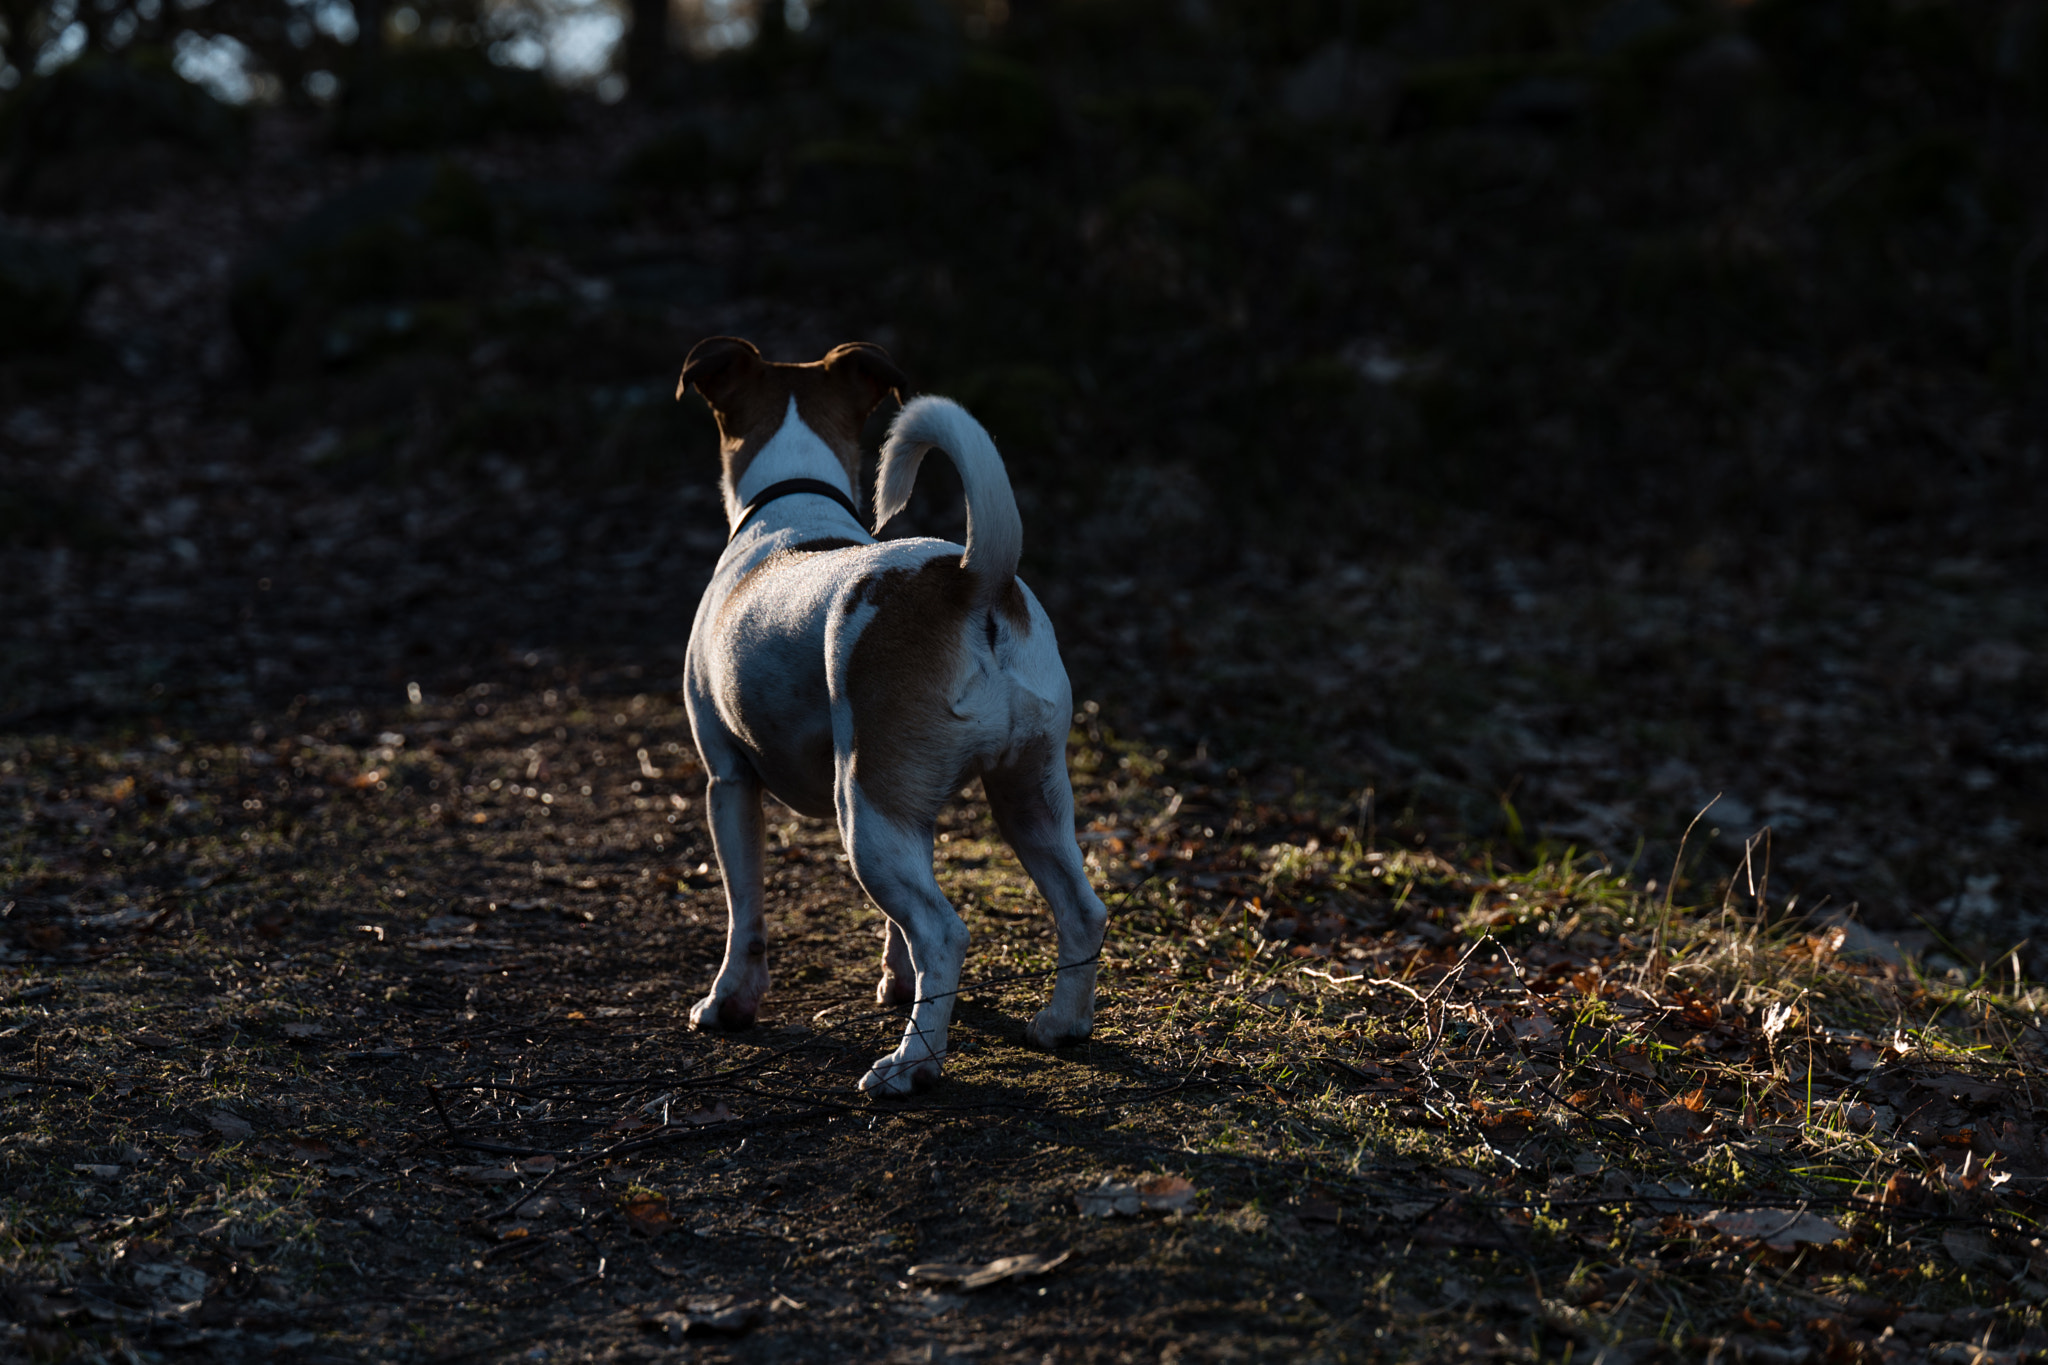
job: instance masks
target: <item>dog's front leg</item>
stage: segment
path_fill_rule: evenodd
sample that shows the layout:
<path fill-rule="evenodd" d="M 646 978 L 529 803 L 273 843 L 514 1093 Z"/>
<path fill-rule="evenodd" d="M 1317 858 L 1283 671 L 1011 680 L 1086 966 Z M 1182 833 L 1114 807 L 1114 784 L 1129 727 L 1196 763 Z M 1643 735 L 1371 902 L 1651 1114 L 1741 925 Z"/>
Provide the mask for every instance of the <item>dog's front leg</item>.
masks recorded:
<path fill-rule="evenodd" d="M 690 1009 L 691 1024 L 698 1029 L 740 1029 L 752 1025 L 769 986 L 763 908 L 763 825 L 760 782 L 743 760 L 735 760 L 724 772 L 714 769 L 707 790 L 711 833 L 730 912 L 724 958 L 710 993 Z"/>

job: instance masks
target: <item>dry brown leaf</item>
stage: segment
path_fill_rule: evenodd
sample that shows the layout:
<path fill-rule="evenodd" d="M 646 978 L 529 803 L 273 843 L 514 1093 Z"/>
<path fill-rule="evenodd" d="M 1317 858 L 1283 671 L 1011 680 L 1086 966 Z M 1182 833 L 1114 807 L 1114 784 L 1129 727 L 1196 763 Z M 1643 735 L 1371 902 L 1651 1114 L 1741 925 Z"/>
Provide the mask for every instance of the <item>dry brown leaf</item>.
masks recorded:
<path fill-rule="evenodd" d="M 1831 1220 L 1803 1210 L 1753 1209 L 1716 1211 L 1696 1220 L 1696 1225 L 1730 1237 L 1758 1241 L 1775 1250 L 1792 1250 L 1802 1243 L 1827 1244 L 1847 1238 L 1847 1232 Z"/>
<path fill-rule="evenodd" d="M 225 1111 L 219 1111 L 206 1117 L 208 1124 L 225 1139 L 231 1142 L 236 1142 L 248 1139 L 253 1133 L 253 1126 L 247 1121 Z"/>
<path fill-rule="evenodd" d="M 2012 1273 L 2012 1264 L 1997 1253 L 1988 1237 L 1977 1230 L 1953 1229 L 1941 1233 L 1942 1244 L 1956 1264 L 1965 1271 L 1982 1271 L 2003 1276 Z"/>
<path fill-rule="evenodd" d="M 466 1166 L 455 1168 L 449 1173 L 455 1178 L 471 1184 L 490 1185 L 511 1183 L 520 1179 L 517 1172 L 505 1166 Z"/>
<path fill-rule="evenodd" d="M 1095 1217 L 1132 1216 L 1142 1212 L 1173 1212 L 1188 1208 L 1196 1195 L 1196 1188 L 1182 1176 L 1158 1175 L 1132 1183 L 1122 1183 L 1105 1180 L 1097 1187 L 1076 1196 L 1076 1207 L 1082 1215 Z"/>
<path fill-rule="evenodd" d="M 702 1107 L 687 1114 L 671 1117 L 670 1124 L 703 1125 L 730 1121 L 734 1117 L 723 1100 L 709 1106 Z"/>
<path fill-rule="evenodd" d="M 951 1283 L 963 1290 L 976 1290 L 1005 1280 L 1043 1274 L 1066 1262 L 1072 1254 L 1069 1250 L 1050 1256 L 1031 1254 L 1003 1257 L 984 1264 L 929 1263 L 910 1267 L 906 1273 L 909 1279 L 924 1282 Z"/>
<path fill-rule="evenodd" d="M 621 1205 L 621 1213 L 631 1231 L 648 1236 L 656 1236 L 671 1229 L 673 1222 L 667 1198 L 660 1195 L 641 1195 L 629 1199 Z"/>

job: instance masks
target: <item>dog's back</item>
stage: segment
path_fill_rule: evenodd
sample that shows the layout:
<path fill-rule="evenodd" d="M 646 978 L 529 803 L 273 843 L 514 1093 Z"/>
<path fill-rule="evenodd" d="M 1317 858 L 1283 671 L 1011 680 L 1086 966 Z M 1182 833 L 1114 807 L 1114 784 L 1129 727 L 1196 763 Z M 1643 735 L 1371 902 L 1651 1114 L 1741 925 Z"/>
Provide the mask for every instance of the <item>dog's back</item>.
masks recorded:
<path fill-rule="evenodd" d="M 734 546 L 722 560 L 697 625 L 705 688 L 732 734 L 745 745 L 771 792 L 804 814 L 830 815 L 833 748 L 853 754 L 854 778 L 879 810 L 901 821 L 927 823 L 951 794 L 985 767 L 1002 765 L 1017 744 L 1039 741 L 1052 729 L 1063 735 L 1071 699 L 1049 618 L 1014 573 L 1021 548 L 1021 524 L 1006 472 L 984 428 L 952 400 L 922 396 L 903 409 L 885 445 L 877 483 L 877 526 L 886 523 L 906 503 L 923 455 L 937 447 L 955 461 L 967 497 L 966 545 L 923 538 L 861 543 L 821 536 L 801 526 L 781 528 Z"/>

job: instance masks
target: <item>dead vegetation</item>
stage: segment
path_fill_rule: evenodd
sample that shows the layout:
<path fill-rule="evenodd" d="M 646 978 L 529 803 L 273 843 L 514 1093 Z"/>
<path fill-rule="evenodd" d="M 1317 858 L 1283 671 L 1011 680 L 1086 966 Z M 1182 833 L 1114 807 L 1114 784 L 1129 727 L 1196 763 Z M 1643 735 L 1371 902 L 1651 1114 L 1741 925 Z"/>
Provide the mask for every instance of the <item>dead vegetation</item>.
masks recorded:
<path fill-rule="evenodd" d="M 1783 919 L 1761 846 L 1717 901 L 1555 846 L 1512 857 L 1431 845 L 1374 799 L 1258 798 L 1228 773 L 1081 729 L 1073 755 L 1092 863 L 1115 895 L 1099 1033 L 1053 1062 L 1022 1045 L 1053 951 L 1044 910 L 971 799 L 945 825 L 941 880 L 976 934 L 947 1083 L 907 1104 L 866 1104 L 852 1082 L 897 1021 L 871 1004 L 880 942 L 826 827 L 788 817 L 771 829 L 775 991 L 756 1031 L 710 1038 L 686 1029 L 724 928 L 679 711 L 614 676 L 510 694 L 490 687 L 375 714 L 304 715 L 236 742 L 145 733 L 15 740 L 5 754 L 5 1241 L 10 1353 L 41 1358 L 638 1359 L 685 1346 L 694 1358 L 1085 1359 L 1403 1358 L 2006 1361 L 2037 1349 L 2048 1258 L 2034 1226 L 2047 1162 L 2037 1106 L 2040 989 L 1999 969 L 1975 980 L 1871 956 L 1883 941 Z"/>

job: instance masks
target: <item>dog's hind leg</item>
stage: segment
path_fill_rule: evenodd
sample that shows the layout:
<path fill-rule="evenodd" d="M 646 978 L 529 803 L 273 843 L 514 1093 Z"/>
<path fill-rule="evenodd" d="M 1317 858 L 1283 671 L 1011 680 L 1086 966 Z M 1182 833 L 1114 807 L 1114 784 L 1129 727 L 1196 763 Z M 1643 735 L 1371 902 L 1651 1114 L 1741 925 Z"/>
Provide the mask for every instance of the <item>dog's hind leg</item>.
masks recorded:
<path fill-rule="evenodd" d="M 1044 1049 L 1088 1037 L 1092 1031 L 1097 964 L 1106 931 L 1107 910 L 1090 885 L 1075 836 L 1072 794 L 1064 764 L 1064 747 L 1058 740 L 1048 737 L 1024 746 L 1010 766 L 983 772 L 983 784 L 999 829 L 1047 900 L 1055 918 L 1059 968 L 1051 1002 L 1035 1016 L 1026 1033 L 1031 1043 Z"/>
<path fill-rule="evenodd" d="M 737 1029 L 751 1026 L 770 984 L 763 912 L 763 825 L 760 782 L 744 759 L 736 755 L 715 755 L 716 745 L 704 752 L 711 772 L 707 793 L 710 830 L 723 881 L 729 910 L 728 934 L 723 961 L 710 992 L 690 1009 L 690 1022 L 698 1029 Z"/>
<path fill-rule="evenodd" d="M 899 939 L 906 947 L 915 994 L 911 1014 L 899 1047 L 876 1061 L 860 1082 L 860 1089 L 884 1096 L 904 1095 L 938 1081 L 946 1053 L 949 1027 L 969 937 L 966 927 L 938 887 L 933 871 L 933 832 L 930 826 L 909 829 L 879 811 L 862 796 L 848 766 L 842 763 L 837 795 L 842 835 L 855 876 L 891 922 L 892 943 Z"/>

